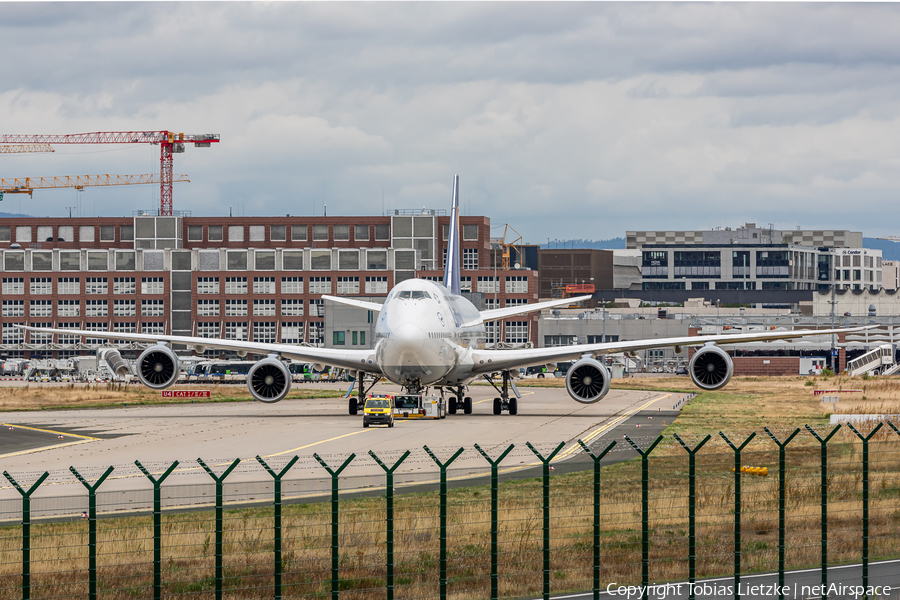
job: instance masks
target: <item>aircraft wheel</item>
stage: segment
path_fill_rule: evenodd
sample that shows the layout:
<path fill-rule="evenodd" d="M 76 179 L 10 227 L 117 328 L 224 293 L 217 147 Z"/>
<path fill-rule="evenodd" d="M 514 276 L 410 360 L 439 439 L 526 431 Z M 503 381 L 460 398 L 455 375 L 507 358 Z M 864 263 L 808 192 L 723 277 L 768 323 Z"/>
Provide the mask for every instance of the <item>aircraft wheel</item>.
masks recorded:
<path fill-rule="evenodd" d="M 472 414 L 472 399 L 471 397 L 468 397 L 464 398 L 464 414 Z"/>
<path fill-rule="evenodd" d="M 357 415 L 358 413 L 358 402 L 356 398 L 351 398 L 349 401 L 349 414 L 352 415 Z"/>
<path fill-rule="evenodd" d="M 495 398 L 493 402 L 493 414 L 495 415 L 499 415 L 502 413 L 501 400 L 500 398 Z"/>
<path fill-rule="evenodd" d="M 456 399 L 452 399 L 449 403 L 448 410 L 447 412 L 451 415 L 455 415 L 457 410 L 457 403 Z"/>
<path fill-rule="evenodd" d="M 509 414 L 512 415 L 517 415 L 517 399 L 512 397 L 509 401 Z"/>

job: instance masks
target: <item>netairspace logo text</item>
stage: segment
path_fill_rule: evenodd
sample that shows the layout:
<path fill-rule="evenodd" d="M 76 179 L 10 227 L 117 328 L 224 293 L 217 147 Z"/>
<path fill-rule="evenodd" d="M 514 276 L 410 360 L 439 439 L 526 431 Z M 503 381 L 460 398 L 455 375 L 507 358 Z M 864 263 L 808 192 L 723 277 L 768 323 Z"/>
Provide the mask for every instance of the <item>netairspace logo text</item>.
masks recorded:
<path fill-rule="evenodd" d="M 770 596 L 776 598 L 783 594 L 785 597 L 800 598 L 828 596 L 833 598 L 850 599 L 857 599 L 889 596 L 893 588 L 889 586 L 872 586 L 850 585 L 834 583 L 827 585 L 805 585 L 795 584 L 780 587 L 776 584 L 757 584 L 739 583 L 738 594 L 742 596 Z M 683 583 L 642 586 L 621 586 L 614 582 L 605 587 L 609 595 L 623 597 L 629 600 L 664 600 L 670 596 L 680 596 L 693 593 L 698 598 L 706 597 L 710 598 L 736 595 L 734 585 L 720 585 L 708 583 Z"/>

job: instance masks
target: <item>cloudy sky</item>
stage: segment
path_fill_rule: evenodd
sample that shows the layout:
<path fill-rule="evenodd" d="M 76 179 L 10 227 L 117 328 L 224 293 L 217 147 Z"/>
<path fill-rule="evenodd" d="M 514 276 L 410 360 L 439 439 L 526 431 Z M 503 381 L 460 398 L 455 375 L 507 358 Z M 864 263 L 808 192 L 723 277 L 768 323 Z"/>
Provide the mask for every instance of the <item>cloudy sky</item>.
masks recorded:
<path fill-rule="evenodd" d="M 188 174 L 193 182 L 175 186 L 174 209 L 205 215 L 321 215 L 325 203 L 330 215 L 381 214 L 384 208 L 447 208 L 453 173 L 460 174 L 463 213 L 489 215 L 494 226 L 510 223 L 531 243 L 570 238 L 602 239 L 620 236 L 628 229 L 686 229 L 770 222 L 781 228 L 848 228 L 874 235 L 900 235 L 895 216 L 900 176 L 900 4 L 402 3 L 126 3 L 0 3 L 0 7 L 4 60 L 0 62 L 0 133 L 44 134 L 144 130 L 221 134 L 220 145 L 175 155 L 175 172 Z M 0 177 L 158 172 L 159 150 L 157 146 L 69 146 L 50 154 L 0 155 Z M 32 200 L 7 196 L 0 209 L 54 217 L 77 205 L 83 214 L 121 215 L 158 206 L 158 186 L 37 191 Z"/>

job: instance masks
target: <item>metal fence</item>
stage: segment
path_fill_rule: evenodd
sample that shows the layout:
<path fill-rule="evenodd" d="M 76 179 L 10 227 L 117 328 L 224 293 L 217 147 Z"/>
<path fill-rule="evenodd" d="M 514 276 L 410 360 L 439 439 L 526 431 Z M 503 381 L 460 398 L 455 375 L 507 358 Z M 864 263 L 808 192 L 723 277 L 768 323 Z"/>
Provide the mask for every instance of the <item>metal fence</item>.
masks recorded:
<path fill-rule="evenodd" d="M 709 435 L 697 440 L 675 436 L 606 438 L 587 443 L 431 449 L 363 456 L 321 456 L 160 464 L 119 465 L 102 470 L 70 468 L 67 477 L 83 486 L 83 495 L 54 495 L 52 483 L 66 484 L 62 473 L 3 473 L 10 485 L 0 491 L 0 598 L 232 598 L 514 598 L 593 590 L 595 599 L 610 586 L 639 586 L 726 576 L 734 582 L 729 595 L 739 598 L 741 576 L 775 570 L 782 587 L 787 569 L 820 568 L 822 583 L 828 584 L 828 565 L 862 562 L 860 586 L 900 585 L 900 566 L 893 581 L 869 573 L 870 560 L 900 556 L 900 429 L 891 422 L 841 426 Z M 129 468 L 144 482 L 130 489 L 100 491 L 111 475 Z M 172 475 L 188 467 L 205 474 L 206 483 L 178 484 Z M 353 474 L 362 464 L 379 469 L 379 476 Z M 531 463 L 510 470 L 516 456 Z M 245 479 L 254 470 L 263 478 Z"/>

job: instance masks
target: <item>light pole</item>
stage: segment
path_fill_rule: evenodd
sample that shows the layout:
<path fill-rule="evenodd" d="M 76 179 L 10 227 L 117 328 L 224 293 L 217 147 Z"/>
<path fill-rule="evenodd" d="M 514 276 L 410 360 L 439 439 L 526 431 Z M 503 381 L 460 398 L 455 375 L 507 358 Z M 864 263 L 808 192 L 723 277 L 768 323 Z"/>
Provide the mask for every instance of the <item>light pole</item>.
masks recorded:
<path fill-rule="evenodd" d="M 605 298 L 601 298 L 602 310 L 602 343 L 606 343 L 605 324 L 606 317 L 606 313 Z"/>

